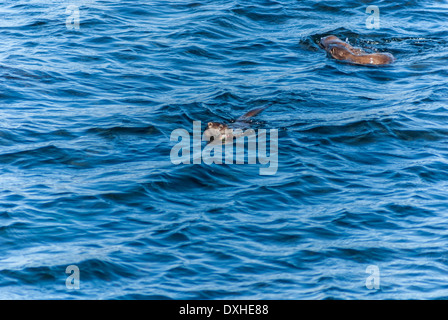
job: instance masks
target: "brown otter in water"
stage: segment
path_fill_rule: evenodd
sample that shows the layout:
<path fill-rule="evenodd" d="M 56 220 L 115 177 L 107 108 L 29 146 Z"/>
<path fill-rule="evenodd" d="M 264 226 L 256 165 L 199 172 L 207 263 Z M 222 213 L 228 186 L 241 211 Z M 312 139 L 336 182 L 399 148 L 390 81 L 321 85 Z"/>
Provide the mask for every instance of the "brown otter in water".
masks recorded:
<path fill-rule="evenodd" d="M 373 53 L 371 54 L 367 53 L 361 49 L 352 47 L 351 45 L 343 41 L 334 35 L 330 35 L 321 39 L 320 44 L 333 58 L 357 64 L 368 65 L 384 65 L 389 64 L 395 61 L 395 58 L 389 53 Z"/>
<path fill-rule="evenodd" d="M 209 122 L 205 131 L 204 135 L 210 143 L 220 143 L 218 142 L 225 143 L 232 141 L 236 138 L 252 133 L 250 130 L 246 130 L 246 132 L 238 131 L 232 131 L 235 129 L 241 129 L 249 127 L 247 121 L 261 112 L 268 107 L 260 107 L 262 108 L 253 109 L 237 119 L 232 125 L 232 129 L 229 125 L 217 122 Z"/>

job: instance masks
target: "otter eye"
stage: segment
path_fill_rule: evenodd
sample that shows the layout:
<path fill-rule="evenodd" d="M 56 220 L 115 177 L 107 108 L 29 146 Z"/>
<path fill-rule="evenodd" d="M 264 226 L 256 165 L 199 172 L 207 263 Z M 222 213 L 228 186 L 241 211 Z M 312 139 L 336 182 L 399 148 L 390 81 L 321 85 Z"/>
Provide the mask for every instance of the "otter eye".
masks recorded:
<path fill-rule="evenodd" d="M 222 126 L 224 125 L 220 124 L 219 127 L 221 129 L 224 127 Z"/>

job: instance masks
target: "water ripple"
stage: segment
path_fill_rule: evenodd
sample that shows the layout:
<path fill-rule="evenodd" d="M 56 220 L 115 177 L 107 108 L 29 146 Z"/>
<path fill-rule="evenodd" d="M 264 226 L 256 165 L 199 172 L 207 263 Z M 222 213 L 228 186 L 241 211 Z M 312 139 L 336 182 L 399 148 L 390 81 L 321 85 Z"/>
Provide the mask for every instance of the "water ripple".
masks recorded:
<path fill-rule="evenodd" d="M 5 1 L 0 22 L 0 77 L 4 78 L 0 92 L 0 186 L 0 299 L 445 299 L 448 295 L 445 281 L 448 262 L 444 250 L 448 242 L 447 208 L 448 152 L 446 63 L 448 59 L 446 9 L 440 2 L 407 1 L 405 12 L 401 4 L 380 0 L 381 29 L 366 29 L 366 4 L 350 0 L 338 2 L 276 0 L 224 1 L 72 1 L 80 10 L 80 29 L 67 29 L 67 3 Z M 177 128 L 192 132 L 194 121 L 201 121 L 203 130 L 209 120 L 231 123 L 250 109 L 268 106 L 251 124 L 253 128 L 279 129 L 278 171 L 274 176 L 260 176 L 258 164 L 172 164 L 170 133 Z M 398 60 L 386 68 L 353 66 L 333 60 L 318 46 L 320 38 L 332 33 L 354 45 L 378 52 L 391 52 Z M 82 277 L 79 291 L 66 288 L 68 265 L 78 265 Z M 378 266 L 381 278 L 380 290 L 366 288 L 367 266 Z"/>

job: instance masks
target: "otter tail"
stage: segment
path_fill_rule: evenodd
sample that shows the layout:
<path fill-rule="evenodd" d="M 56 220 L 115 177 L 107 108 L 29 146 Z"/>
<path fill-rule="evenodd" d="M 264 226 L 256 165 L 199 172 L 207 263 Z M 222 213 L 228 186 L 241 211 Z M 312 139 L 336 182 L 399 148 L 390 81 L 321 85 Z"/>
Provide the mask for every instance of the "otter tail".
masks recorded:
<path fill-rule="evenodd" d="M 236 121 L 245 121 L 257 115 L 266 109 L 269 106 L 265 106 L 263 107 L 257 108 L 250 111 L 246 113 L 237 119 Z"/>

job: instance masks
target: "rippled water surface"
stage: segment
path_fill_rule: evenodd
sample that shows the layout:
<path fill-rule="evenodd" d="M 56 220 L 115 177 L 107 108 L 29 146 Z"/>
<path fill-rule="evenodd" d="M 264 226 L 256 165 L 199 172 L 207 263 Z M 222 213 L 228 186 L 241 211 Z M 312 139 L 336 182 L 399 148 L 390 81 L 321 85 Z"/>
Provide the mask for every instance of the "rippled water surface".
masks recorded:
<path fill-rule="evenodd" d="M 448 298 L 448 66 L 448 5 L 446 1 L 320 1 L 276 0 L 116 1 L 72 0 L 68 1 L 5 0 L 0 9 L 0 274 L 0 299 L 421 299 Z M 192 133 L 193 121 L 201 121 L 203 130 L 208 121 L 230 122 L 252 108 L 269 107 L 252 121 L 255 128 L 278 129 L 278 171 L 273 175 L 259 175 L 260 164 L 172 164 L 170 132 L 181 128 Z M 356 66 L 333 60 L 317 45 L 321 37 L 331 34 L 367 50 L 392 53 L 398 61 L 386 67 Z M 368 29 L 366 7 L 373 4 L 379 6 L 380 29 Z M 80 268 L 80 289 L 67 289 L 67 265 Z"/>

